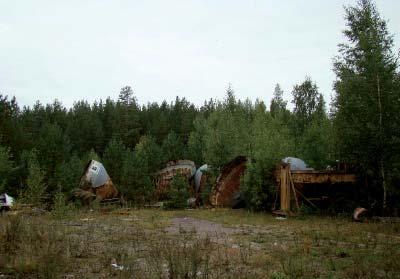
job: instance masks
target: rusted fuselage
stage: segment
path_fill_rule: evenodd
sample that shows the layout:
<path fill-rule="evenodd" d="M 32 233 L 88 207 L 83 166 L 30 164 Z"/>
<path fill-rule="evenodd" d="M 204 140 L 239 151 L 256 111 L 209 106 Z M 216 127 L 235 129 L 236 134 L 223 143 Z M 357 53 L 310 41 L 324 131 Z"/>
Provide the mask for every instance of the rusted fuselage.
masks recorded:
<path fill-rule="evenodd" d="M 161 200 L 165 198 L 169 189 L 171 183 L 174 177 L 179 174 L 188 179 L 188 181 L 195 174 L 196 170 L 195 163 L 189 160 L 177 160 L 168 162 L 166 167 L 157 173 L 156 188 L 155 194 L 157 199 Z"/>
<path fill-rule="evenodd" d="M 246 166 L 247 158 L 243 156 L 237 157 L 226 165 L 225 165 L 217 179 L 215 186 L 212 193 L 210 197 L 210 201 L 211 205 L 215 206 L 228 207 L 232 207 L 235 202 L 235 198 L 240 192 L 240 179 L 246 170 Z"/>

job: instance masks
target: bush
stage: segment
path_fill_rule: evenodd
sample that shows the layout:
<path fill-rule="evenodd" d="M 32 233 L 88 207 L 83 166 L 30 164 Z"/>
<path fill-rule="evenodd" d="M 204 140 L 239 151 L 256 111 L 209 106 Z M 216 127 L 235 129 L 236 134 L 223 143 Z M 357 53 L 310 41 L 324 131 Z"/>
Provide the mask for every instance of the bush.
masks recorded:
<path fill-rule="evenodd" d="M 29 203 L 31 203 L 36 206 L 40 206 L 44 200 L 47 186 L 44 182 L 45 172 L 41 168 L 37 159 L 36 150 L 32 150 L 29 154 L 28 164 L 28 168 L 29 174 L 26 182 L 27 184 L 27 188 L 24 194 L 24 199 Z"/>
<path fill-rule="evenodd" d="M 57 218 L 63 218 L 70 215 L 70 214 L 73 209 L 73 204 L 66 204 L 66 201 L 64 193 L 63 193 L 60 191 L 56 193 L 53 200 L 53 206 L 52 215 Z"/>
<path fill-rule="evenodd" d="M 69 252 L 69 240 L 66 232 L 49 224 L 43 224 L 42 220 L 34 217 L 27 217 L 20 215 L 8 216 L 2 221 L 4 225 L 0 227 L 0 241 L 2 244 L 0 247 L 0 255 L 7 255 L 0 262 L 0 269 L 3 274 L 9 275 L 13 278 L 26 278 L 28 273 L 30 278 L 60 278 L 61 274 L 65 271 L 69 263 L 68 250 Z"/>
<path fill-rule="evenodd" d="M 187 201 L 189 197 L 188 188 L 188 182 L 186 178 L 184 176 L 180 175 L 176 175 L 173 179 L 171 183 L 170 188 L 168 195 L 169 199 L 168 200 L 164 205 L 165 208 L 172 209 L 181 209 L 187 207 Z"/>
<path fill-rule="evenodd" d="M 245 173 L 243 178 L 241 182 L 245 201 L 247 207 L 252 210 L 269 210 L 271 209 L 275 194 L 275 184 L 273 180 L 273 175 L 274 165 L 268 166 L 264 166 L 257 162 L 249 162 Z"/>

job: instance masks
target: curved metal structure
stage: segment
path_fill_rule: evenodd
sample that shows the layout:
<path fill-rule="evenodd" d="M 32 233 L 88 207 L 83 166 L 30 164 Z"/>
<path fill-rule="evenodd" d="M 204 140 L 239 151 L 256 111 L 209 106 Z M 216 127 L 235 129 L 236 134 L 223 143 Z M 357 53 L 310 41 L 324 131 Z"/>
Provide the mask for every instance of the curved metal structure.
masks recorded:
<path fill-rule="evenodd" d="M 165 198 L 165 196 L 173 179 L 176 175 L 180 174 L 185 177 L 189 180 L 195 174 L 196 170 L 195 163 L 189 160 L 177 160 L 168 162 L 166 167 L 157 173 L 156 188 L 156 196 L 159 200 Z"/>
<path fill-rule="evenodd" d="M 233 207 L 237 200 L 238 195 L 240 195 L 240 179 L 244 173 L 246 169 L 247 157 L 243 156 L 238 156 L 226 165 L 223 168 L 221 172 L 216 181 L 216 184 L 210 198 L 210 201 L 213 206 L 229 207 Z"/>

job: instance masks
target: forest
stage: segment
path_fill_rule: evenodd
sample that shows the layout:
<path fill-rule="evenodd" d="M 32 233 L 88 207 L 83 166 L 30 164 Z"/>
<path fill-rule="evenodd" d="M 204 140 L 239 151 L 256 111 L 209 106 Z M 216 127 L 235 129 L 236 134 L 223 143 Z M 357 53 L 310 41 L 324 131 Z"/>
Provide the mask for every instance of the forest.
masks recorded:
<path fill-rule="evenodd" d="M 52 203 L 57 193 L 63 193 L 67 197 L 78 184 L 85 166 L 90 159 L 97 159 L 103 163 L 113 181 L 126 200 L 138 207 L 154 202 L 155 174 L 170 160 L 183 159 L 193 160 L 199 166 L 207 162 L 216 171 L 238 155 L 250 158 L 242 183 L 248 209 L 256 210 L 270 210 L 269 202 L 274 191 L 270 176 L 273 168 L 282 158 L 290 156 L 300 158 L 316 169 L 325 169 L 340 162 L 356 165 L 363 191 L 357 202 L 363 206 L 377 209 L 380 213 L 397 215 L 400 207 L 400 80 L 398 53 L 394 48 L 393 37 L 387 27 L 387 21 L 380 16 L 375 5 L 369 1 L 360 1 L 358 6 L 345 8 L 346 26 L 344 32 L 346 40 L 338 45 L 338 53 L 333 55 L 333 68 L 336 78 L 332 81 L 335 94 L 331 100 L 325 100 L 316 83 L 306 73 L 303 81 L 293 85 L 290 100 L 283 100 L 283 92 L 278 82 L 273 90 L 273 99 L 266 101 L 239 100 L 235 96 L 234 85 L 227 85 L 224 100 L 207 99 L 202 106 L 196 106 L 184 97 L 178 97 L 172 102 L 139 104 L 135 96 L 135 86 L 125 86 L 121 88 L 118 99 L 99 100 L 91 104 L 84 100 L 76 101 L 70 109 L 63 106 L 61 99 L 49 104 L 42 104 L 39 100 L 32 106 L 20 107 L 15 97 L 9 97 L 5 91 L 0 96 L 0 190 L 32 204 Z M 292 104 L 292 109 L 288 110 L 288 102 Z"/>

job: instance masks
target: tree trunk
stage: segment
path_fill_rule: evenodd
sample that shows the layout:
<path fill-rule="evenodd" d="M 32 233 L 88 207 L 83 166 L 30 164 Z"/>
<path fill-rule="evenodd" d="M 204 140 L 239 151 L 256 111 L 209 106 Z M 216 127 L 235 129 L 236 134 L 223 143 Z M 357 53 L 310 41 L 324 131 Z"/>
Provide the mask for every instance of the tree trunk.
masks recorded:
<path fill-rule="evenodd" d="M 384 211 L 386 210 L 387 190 L 385 176 L 385 171 L 384 166 L 383 155 L 381 152 L 380 157 L 381 157 L 379 166 L 380 174 L 382 180 L 383 198 L 383 202 L 382 206 Z M 383 138 L 382 117 L 382 106 L 381 99 L 380 84 L 379 75 L 377 75 L 377 90 L 378 96 L 379 116 L 379 127 L 380 139 L 380 143 L 383 144 Z M 379 151 L 382 152 L 382 150 Z"/>
<path fill-rule="evenodd" d="M 387 191 L 386 186 L 385 174 L 384 163 L 382 159 L 381 158 L 380 165 L 380 172 L 382 180 L 383 196 L 383 209 L 385 212 L 386 208 Z"/>

